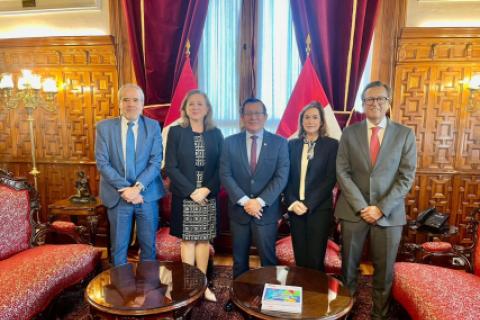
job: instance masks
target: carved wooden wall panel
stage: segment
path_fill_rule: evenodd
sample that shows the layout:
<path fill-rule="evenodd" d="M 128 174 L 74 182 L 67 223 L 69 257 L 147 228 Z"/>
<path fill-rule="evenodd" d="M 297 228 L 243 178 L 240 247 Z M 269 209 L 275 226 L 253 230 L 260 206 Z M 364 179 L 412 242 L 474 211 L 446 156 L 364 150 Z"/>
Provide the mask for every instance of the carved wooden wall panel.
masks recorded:
<path fill-rule="evenodd" d="M 50 203 L 74 194 L 76 174 L 79 170 L 85 171 L 90 178 L 91 188 L 94 194 L 98 194 L 98 174 L 96 170 L 94 153 L 95 137 L 95 123 L 103 119 L 118 115 L 116 96 L 118 85 L 115 52 L 111 37 L 61 37 L 57 38 L 0 40 L 0 71 L 13 73 L 15 79 L 22 68 L 28 68 L 44 77 L 54 77 L 60 89 L 57 98 L 57 111 L 51 112 L 38 108 L 34 113 L 35 122 L 36 156 L 40 173 L 38 181 L 42 207 L 42 216 L 46 219 L 46 208 Z M 0 109 L 0 165 L 20 175 L 27 176 L 31 168 L 31 145 L 26 110 L 22 107 L 12 110 Z"/>
<path fill-rule="evenodd" d="M 399 41 L 393 93 L 393 118 L 413 129 L 416 135 L 418 152 L 417 175 L 414 186 L 405 201 L 410 218 L 414 218 L 424 209 L 434 206 L 440 211 L 450 215 L 449 223 L 460 226 L 465 222 L 465 218 L 472 209 L 480 207 L 480 110 L 473 112 L 467 111 L 470 93 L 466 84 L 474 74 L 480 74 L 480 34 L 478 30 L 457 28 L 453 30 L 449 28 L 404 28 Z M 472 241 L 465 238 L 464 230 L 461 228 L 456 240 L 461 243 Z M 480 97 L 475 96 L 475 101 L 480 104 Z"/>

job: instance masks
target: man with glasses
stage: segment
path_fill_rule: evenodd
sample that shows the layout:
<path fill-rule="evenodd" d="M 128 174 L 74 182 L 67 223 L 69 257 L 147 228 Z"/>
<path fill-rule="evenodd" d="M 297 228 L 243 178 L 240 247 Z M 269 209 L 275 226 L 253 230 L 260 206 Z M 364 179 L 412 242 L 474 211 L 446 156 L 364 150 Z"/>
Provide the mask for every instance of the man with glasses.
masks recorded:
<path fill-rule="evenodd" d="M 258 250 L 262 266 L 276 265 L 275 243 L 277 236 L 277 222 L 281 215 L 279 196 L 287 183 L 289 170 L 289 158 L 287 141 L 283 138 L 264 130 L 264 125 L 267 118 L 266 107 L 260 99 L 250 98 L 243 103 L 240 112 L 245 131 L 226 138 L 224 144 L 220 161 L 220 178 L 229 195 L 229 206 L 230 228 L 232 233 L 234 265 L 233 270 L 234 278 L 249 270 L 249 250 L 252 238 Z"/>
<path fill-rule="evenodd" d="M 356 291 L 358 270 L 364 243 L 368 233 L 370 238 L 370 253 L 374 268 L 373 283 L 373 300 L 372 319 L 388 319 L 393 269 L 402 232 L 406 219 L 404 200 L 412 185 L 415 178 L 416 162 L 416 145 L 413 130 L 387 119 L 386 114 L 390 107 L 390 88 L 379 80 L 367 85 L 362 93 L 363 106 L 367 120 L 345 128 L 339 146 L 336 165 L 337 179 L 341 189 L 341 194 L 336 207 L 335 216 L 340 219 L 343 239 L 342 252 L 342 265 L 344 280 L 353 295 Z"/>

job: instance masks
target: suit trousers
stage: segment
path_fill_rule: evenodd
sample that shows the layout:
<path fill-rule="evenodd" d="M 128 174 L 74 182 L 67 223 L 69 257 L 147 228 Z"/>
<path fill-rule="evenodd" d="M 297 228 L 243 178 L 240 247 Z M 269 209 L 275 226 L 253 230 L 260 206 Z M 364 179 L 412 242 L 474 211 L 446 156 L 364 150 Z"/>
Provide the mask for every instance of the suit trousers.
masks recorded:
<path fill-rule="evenodd" d="M 108 217 L 110 225 L 111 253 L 111 259 L 114 266 L 127 263 L 127 253 L 131 235 L 133 219 L 135 217 L 137 228 L 137 236 L 140 247 L 140 261 L 153 260 L 156 258 L 155 242 L 156 233 L 159 221 L 159 210 L 158 201 L 145 202 L 142 204 L 135 205 L 128 203 L 122 198 L 115 207 L 108 209 Z"/>
<path fill-rule="evenodd" d="M 341 220 L 342 236 L 343 241 L 342 248 L 342 269 L 345 283 L 354 296 L 357 288 L 357 282 L 358 270 L 365 240 L 369 232 L 370 234 L 370 253 L 374 268 L 373 281 L 373 300 L 372 319 L 388 319 L 391 296 L 391 289 L 393 277 L 393 269 L 397 254 L 398 248 L 401 238 L 403 226 L 393 226 L 387 227 L 369 224 L 363 220 L 356 222 Z"/>
<path fill-rule="evenodd" d="M 233 251 L 233 258 L 234 262 L 233 271 L 233 277 L 234 279 L 249 270 L 249 251 L 252 239 L 258 251 L 261 261 L 261 266 L 272 266 L 277 265 L 277 261 L 275 249 L 275 244 L 277 236 L 277 225 L 276 223 L 264 225 L 255 224 L 253 220 L 245 224 L 241 224 L 230 219 L 230 228 L 232 233 Z"/>
<path fill-rule="evenodd" d="M 322 209 L 299 216 L 292 212 L 289 213 L 290 217 L 290 224 L 295 261 L 297 266 L 299 266 L 324 271 L 324 261 L 329 233 L 332 221 L 333 214 L 331 209 Z"/>

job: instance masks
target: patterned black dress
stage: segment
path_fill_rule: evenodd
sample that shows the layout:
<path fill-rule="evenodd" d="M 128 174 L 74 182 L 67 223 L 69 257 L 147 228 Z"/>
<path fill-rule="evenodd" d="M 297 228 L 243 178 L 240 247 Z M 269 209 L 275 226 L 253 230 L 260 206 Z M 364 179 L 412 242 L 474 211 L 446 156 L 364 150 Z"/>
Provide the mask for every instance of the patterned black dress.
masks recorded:
<path fill-rule="evenodd" d="M 200 205 L 190 199 L 183 199 L 183 224 L 182 239 L 190 241 L 199 241 L 212 240 L 216 234 L 216 201 L 214 197 L 212 198 L 208 198 L 208 203 L 205 205 Z M 196 178 L 196 184 L 198 189 L 202 186 L 204 169 L 206 156 L 205 153 L 205 144 L 202 134 L 194 133 L 195 162 Z"/>

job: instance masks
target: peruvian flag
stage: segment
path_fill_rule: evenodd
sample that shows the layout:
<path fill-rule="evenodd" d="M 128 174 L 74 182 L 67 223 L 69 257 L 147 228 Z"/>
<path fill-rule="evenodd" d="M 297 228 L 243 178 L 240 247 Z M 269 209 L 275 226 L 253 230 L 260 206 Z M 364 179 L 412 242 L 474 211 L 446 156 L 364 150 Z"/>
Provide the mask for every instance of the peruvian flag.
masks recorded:
<path fill-rule="evenodd" d="M 162 137 L 165 151 L 168 134 L 170 127 L 174 126 L 179 124 L 181 112 L 181 104 L 184 98 L 189 91 L 196 89 L 198 89 L 198 86 L 196 78 L 191 67 L 190 60 L 188 54 L 183 67 L 176 87 L 173 94 L 171 105 L 166 116 L 162 133 Z"/>
<path fill-rule="evenodd" d="M 299 76 L 288 103 L 278 127 L 276 133 L 286 138 L 294 138 L 298 133 L 298 117 L 301 111 L 306 105 L 315 100 L 319 102 L 323 106 L 324 110 L 328 136 L 339 140 L 341 136 L 341 131 L 332 109 L 327 99 L 326 95 L 314 69 L 309 56 L 307 58 Z"/>

